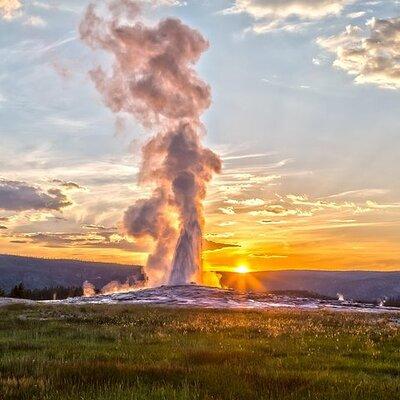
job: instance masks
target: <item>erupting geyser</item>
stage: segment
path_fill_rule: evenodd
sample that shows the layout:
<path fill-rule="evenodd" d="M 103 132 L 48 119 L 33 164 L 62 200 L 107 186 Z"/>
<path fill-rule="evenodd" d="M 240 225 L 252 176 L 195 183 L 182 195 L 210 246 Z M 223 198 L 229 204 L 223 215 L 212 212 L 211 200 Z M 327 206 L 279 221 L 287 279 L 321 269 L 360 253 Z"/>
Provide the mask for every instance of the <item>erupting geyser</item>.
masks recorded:
<path fill-rule="evenodd" d="M 206 193 L 206 185 L 211 179 L 213 174 L 221 170 L 221 161 L 217 155 L 200 143 L 205 130 L 200 118 L 211 102 L 210 87 L 199 78 L 193 67 L 201 55 L 208 47 L 208 43 L 200 33 L 183 24 L 180 20 L 169 18 L 161 21 L 154 27 L 146 26 L 140 19 L 140 6 L 131 0 L 114 0 L 103 4 L 95 3 L 90 4 L 80 27 L 81 38 L 93 48 L 101 48 L 113 55 L 112 71 L 108 74 L 100 67 L 91 71 L 90 75 L 107 106 L 115 113 L 122 112 L 129 113 L 154 134 L 142 150 L 142 162 L 139 175 L 139 183 L 154 186 L 151 198 L 139 200 L 126 211 L 123 220 L 123 228 L 126 234 L 137 238 L 151 236 L 155 243 L 154 249 L 147 262 L 146 271 L 151 285 L 166 283 L 183 284 L 193 281 L 202 282 L 201 251 L 203 220 L 203 203 Z M 176 217 L 179 223 L 177 228 Z"/>
<path fill-rule="evenodd" d="M 197 282 L 201 281 L 201 274 L 202 270 L 201 261 L 201 253 L 202 231 L 197 220 L 193 220 L 193 222 L 184 224 L 181 230 L 181 233 L 176 247 L 172 265 L 172 272 L 168 283 L 175 285 L 188 283 L 192 280 Z"/>

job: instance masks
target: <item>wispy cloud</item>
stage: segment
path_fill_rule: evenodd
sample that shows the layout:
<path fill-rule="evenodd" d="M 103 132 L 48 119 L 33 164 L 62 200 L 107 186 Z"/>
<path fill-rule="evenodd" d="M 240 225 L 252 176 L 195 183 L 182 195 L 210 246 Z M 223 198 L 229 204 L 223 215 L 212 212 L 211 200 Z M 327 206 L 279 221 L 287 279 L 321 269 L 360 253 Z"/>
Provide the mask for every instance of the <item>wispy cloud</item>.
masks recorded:
<path fill-rule="evenodd" d="M 367 12 L 365 11 L 359 11 L 357 12 L 353 12 L 346 15 L 346 17 L 350 18 L 351 19 L 357 19 L 362 17 L 366 15 Z"/>
<path fill-rule="evenodd" d="M 237 155 L 227 156 L 223 156 L 222 159 L 223 161 L 238 160 L 249 159 L 266 157 L 269 156 L 274 153 L 269 152 L 267 153 L 261 153 L 247 154 Z"/>
<path fill-rule="evenodd" d="M 376 210 L 389 210 L 391 209 L 400 210 L 400 203 L 384 204 L 380 204 L 376 202 L 372 201 L 367 201 L 366 204 L 369 209 Z"/>
<path fill-rule="evenodd" d="M 46 119 L 48 123 L 62 128 L 71 129 L 74 131 L 83 129 L 87 128 L 90 124 L 89 122 L 72 118 L 69 118 L 61 116 L 50 116 Z"/>
<path fill-rule="evenodd" d="M 359 190 L 354 190 L 342 192 L 328 196 L 326 197 L 329 198 L 336 198 L 355 197 L 360 198 L 379 196 L 386 194 L 389 192 L 387 189 L 357 189 Z"/>
<path fill-rule="evenodd" d="M 32 15 L 34 16 L 30 16 L 24 19 L 23 24 L 24 25 L 35 27 L 44 27 L 48 24 L 47 23 L 42 17 Z"/>

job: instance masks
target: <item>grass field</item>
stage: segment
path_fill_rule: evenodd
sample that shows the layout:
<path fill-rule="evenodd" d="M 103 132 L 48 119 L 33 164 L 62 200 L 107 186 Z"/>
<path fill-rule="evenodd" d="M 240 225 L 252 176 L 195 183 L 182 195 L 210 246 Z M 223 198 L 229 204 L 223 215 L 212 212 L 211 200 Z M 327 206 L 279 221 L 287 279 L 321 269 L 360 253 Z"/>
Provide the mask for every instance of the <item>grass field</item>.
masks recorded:
<path fill-rule="evenodd" d="M 133 399 L 381 399 L 395 400 L 400 397 L 400 329 L 393 316 L 287 311 L 252 312 L 153 308 L 126 306 L 14 306 L 0 308 L 0 399 L 42 399 L 51 400 L 78 399 L 108 400 Z"/>

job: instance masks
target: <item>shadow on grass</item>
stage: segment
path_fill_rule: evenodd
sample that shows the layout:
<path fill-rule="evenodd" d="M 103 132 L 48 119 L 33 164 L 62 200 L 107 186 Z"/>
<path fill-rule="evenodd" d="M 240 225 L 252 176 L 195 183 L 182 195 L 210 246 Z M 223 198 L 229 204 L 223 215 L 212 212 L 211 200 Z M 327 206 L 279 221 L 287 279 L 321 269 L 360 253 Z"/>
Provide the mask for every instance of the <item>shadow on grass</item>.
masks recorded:
<path fill-rule="evenodd" d="M 94 386 L 119 383 L 129 383 L 133 384 L 139 381 L 152 384 L 163 384 L 168 383 L 174 386 L 179 384 L 186 378 L 186 369 L 184 368 L 166 365 L 162 365 L 158 366 L 154 365 L 141 365 L 119 364 L 113 362 L 96 361 L 92 362 L 82 362 L 70 363 L 58 366 L 52 379 L 56 385 L 61 388 L 65 385 Z"/>
<path fill-rule="evenodd" d="M 351 365 L 347 366 L 348 365 L 341 365 L 333 368 L 336 371 L 345 372 L 350 374 L 355 372 L 354 371 L 356 367 L 357 373 L 363 373 L 369 375 L 369 376 L 374 375 L 387 375 L 393 378 L 400 378 L 400 366 L 397 368 L 393 367 L 377 366 L 363 366 L 359 365 L 355 367 Z"/>
<path fill-rule="evenodd" d="M 221 352 L 213 351 L 201 350 L 199 351 L 188 352 L 185 356 L 184 359 L 188 365 L 199 365 L 216 364 L 233 363 L 244 362 L 249 359 L 249 355 L 247 355 L 241 352 Z"/>

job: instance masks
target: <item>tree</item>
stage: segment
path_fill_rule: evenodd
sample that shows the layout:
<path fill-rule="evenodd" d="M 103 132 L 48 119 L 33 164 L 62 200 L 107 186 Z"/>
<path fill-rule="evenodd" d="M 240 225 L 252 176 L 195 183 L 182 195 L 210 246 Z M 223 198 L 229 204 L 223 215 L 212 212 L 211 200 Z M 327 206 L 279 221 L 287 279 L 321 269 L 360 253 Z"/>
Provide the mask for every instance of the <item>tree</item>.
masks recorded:
<path fill-rule="evenodd" d="M 15 286 L 14 287 L 11 291 L 10 293 L 10 297 L 15 298 L 24 298 L 26 295 L 26 291 L 24 286 L 22 282 L 21 283 Z"/>
<path fill-rule="evenodd" d="M 3 289 L 0 288 L 0 297 L 5 297 L 5 293 Z"/>

